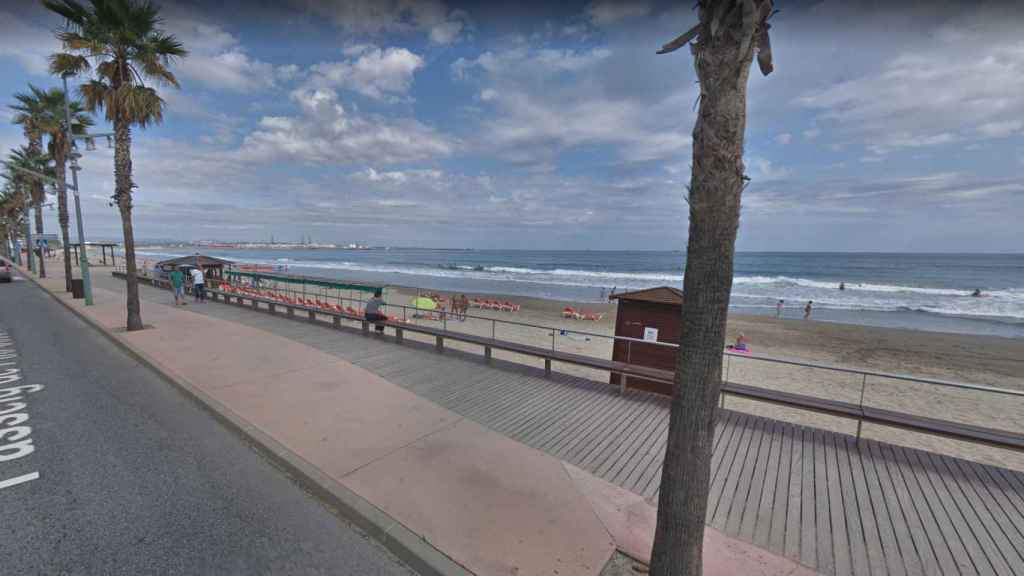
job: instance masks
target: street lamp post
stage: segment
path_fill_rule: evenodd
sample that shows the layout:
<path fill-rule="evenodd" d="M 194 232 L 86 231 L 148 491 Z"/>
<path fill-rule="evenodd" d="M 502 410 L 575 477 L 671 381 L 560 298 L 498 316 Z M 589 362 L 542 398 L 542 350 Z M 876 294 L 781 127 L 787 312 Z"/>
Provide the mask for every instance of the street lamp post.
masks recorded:
<path fill-rule="evenodd" d="M 74 193 L 74 198 L 78 240 L 80 247 L 80 267 L 83 283 L 85 305 L 89 306 L 93 304 L 91 280 L 88 258 L 83 228 L 77 173 L 80 169 L 76 160 L 81 156 L 75 145 L 75 139 L 90 139 L 100 135 L 81 134 L 76 136 L 72 132 L 72 126 L 68 93 L 67 79 L 69 75 L 66 74 L 62 76 L 64 93 L 66 142 L 70 145 L 69 153 L 65 155 L 70 161 L 70 168 L 73 182 L 71 188 Z M 65 176 L 61 184 L 66 190 L 68 186 Z"/>

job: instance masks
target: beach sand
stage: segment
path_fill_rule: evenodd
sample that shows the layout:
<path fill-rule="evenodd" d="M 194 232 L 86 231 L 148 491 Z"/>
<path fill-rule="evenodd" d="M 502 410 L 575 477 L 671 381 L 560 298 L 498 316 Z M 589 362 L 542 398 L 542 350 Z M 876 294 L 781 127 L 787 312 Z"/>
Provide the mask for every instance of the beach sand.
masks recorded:
<path fill-rule="evenodd" d="M 875 376 L 864 377 L 859 375 L 757 360 L 758 356 L 824 365 L 998 387 L 1024 391 L 1024 340 L 999 337 L 941 333 L 734 314 L 728 319 L 727 336 L 730 342 L 742 331 L 753 349 L 752 357 L 728 356 L 724 368 L 728 381 L 826 398 L 859 403 L 862 387 L 865 404 L 908 413 L 1024 433 L 1024 398 L 958 389 Z M 466 294 L 522 305 L 517 313 L 471 308 L 466 322 L 447 319 L 447 330 L 485 336 L 493 334 L 499 339 L 610 359 L 615 321 L 615 304 L 586 304 L 521 297 Z M 866 437 L 1024 470 L 1024 454 L 885 427 L 865 425 L 862 433 Z M 725 407 L 801 424 L 856 434 L 856 422 L 737 398 L 727 398 Z M 607 382 L 606 372 L 555 363 L 554 370 Z M 600 321 L 564 319 L 560 312 L 566 305 L 605 315 Z M 412 288 L 389 288 L 386 295 L 388 303 L 408 305 L 418 292 Z M 495 351 L 493 356 L 543 368 L 543 360 Z M 479 354 L 479 346 L 448 342 L 446 346 Z M 440 327 L 441 321 L 418 319 L 413 322 Z M 492 319 L 551 327 L 544 328 L 489 321 Z M 428 342 L 428 337 L 406 336 Z"/>

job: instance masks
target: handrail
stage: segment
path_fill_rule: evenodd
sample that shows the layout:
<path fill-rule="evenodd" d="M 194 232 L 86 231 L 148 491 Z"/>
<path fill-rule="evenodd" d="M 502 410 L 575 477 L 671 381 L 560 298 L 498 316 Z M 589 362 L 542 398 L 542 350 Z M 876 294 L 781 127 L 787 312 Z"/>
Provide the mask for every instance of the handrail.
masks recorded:
<path fill-rule="evenodd" d="M 923 383 L 927 384 L 1008 395 L 1024 397 L 1024 391 L 990 386 L 956 382 L 930 378 L 865 370 L 790 360 L 764 356 L 760 356 L 726 351 L 724 355 L 745 359 L 806 367 L 865 376 Z"/>

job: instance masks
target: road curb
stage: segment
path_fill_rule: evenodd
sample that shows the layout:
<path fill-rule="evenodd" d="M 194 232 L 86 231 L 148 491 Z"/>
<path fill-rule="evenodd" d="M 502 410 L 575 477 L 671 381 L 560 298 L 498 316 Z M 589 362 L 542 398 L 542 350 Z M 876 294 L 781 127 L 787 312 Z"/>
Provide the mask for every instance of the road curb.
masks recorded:
<path fill-rule="evenodd" d="M 335 480 L 236 414 L 227 407 L 143 352 L 138 350 L 64 299 L 44 286 L 20 267 L 16 267 L 20 274 L 77 316 L 129 355 L 184 393 L 221 423 L 231 429 L 308 492 L 383 546 L 408 566 L 423 576 L 472 576 L 470 572 L 425 540 L 364 498 Z"/>

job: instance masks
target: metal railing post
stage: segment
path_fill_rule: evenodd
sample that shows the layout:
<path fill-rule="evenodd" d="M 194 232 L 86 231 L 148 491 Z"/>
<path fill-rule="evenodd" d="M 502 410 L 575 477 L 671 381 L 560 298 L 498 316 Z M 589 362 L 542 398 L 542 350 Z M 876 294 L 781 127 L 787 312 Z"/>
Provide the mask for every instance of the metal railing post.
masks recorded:
<path fill-rule="evenodd" d="M 731 363 L 731 356 L 726 355 L 726 366 L 725 377 L 723 382 L 728 384 L 730 371 Z M 720 408 L 725 409 L 725 394 L 720 392 Z"/>
<path fill-rule="evenodd" d="M 859 448 L 861 437 L 864 414 L 864 400 L 866 385 L 867 373 L 863 373 L 862 378 L 862 383 L 859 402 L 860 415 L 858 419 L 856 438 L 856 443 Z"/>

